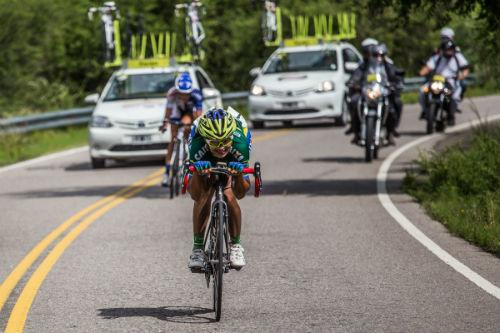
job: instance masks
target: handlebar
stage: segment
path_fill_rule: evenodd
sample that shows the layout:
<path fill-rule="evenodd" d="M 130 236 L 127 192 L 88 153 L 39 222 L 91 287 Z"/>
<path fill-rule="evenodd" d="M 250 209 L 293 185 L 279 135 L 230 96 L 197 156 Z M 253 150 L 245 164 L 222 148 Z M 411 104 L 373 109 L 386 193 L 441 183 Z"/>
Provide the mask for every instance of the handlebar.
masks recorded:
<path fill-rule="evenodd" d="M 208 169 L 209 173 L 218 173 L 230 175 L 234 175 L 230 172 L 229 172 L 227 168 L 219 167 L 213 167 L 215 168 L 210 168 Z M 242 172 L 242 174 L 255 174 L 255 172 L 254 168 L 244 168 Z M 188 169 L 191 173 L 196 171 L 196 169 L 195 167 L 191 165 Z"/>
<path fill-rule="evenodd" d="M 255 162 L 254 168 L 247 167 L 243 169 L 242 174 L 251 174 L 255 177 L 254 188 L 254 196 L 259 198 L 262 188 L 262 184 L 261 167 L 260 162 Z M 194 166 L 189 164 L 189 162 L 186 162 L 185 166 L 189 172 L 185 173 L 184 180 L 182 189 L 182 193 L 185 194 L 190 177 L 189 177 L 196 169 Z M 224 174 L 229 176 L 233 175 L 226 166 L 219 166 L 208 169 L 209 173 L 213 173 Z"/>

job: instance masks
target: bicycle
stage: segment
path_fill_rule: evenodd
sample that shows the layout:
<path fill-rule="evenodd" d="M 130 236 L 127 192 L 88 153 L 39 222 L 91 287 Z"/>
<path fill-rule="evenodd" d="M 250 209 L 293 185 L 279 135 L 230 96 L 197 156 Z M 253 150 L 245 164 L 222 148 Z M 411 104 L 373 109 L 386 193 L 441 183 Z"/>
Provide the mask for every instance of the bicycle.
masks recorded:
<path fill-rule="evenodd" d="M 228 273 L 231 268 L 229 259 L 230 253 L 229 216 L 227 204 L 224 194 L 224 189 L 227 183 L 228 177 L 233 175 L 228 169 L 226 163 L 218 163 L 215 167 L 209 169 L 209 174 L 215 177 L 214 187 L 216 188 L 211 208 L 211 217 L 205 232 L 204 243 L 205 261 L 205 265 L 202 271 L 205 275 L 207 288 L 210 288 L 210 282 L 212 279 L 213 293 L 213 307 L 216 321 L 220 321 L 222 309 L 223 274 Z M 255 197 L 259 197 L 262 188 L 261 167 L 259 162 L 255 162 L 254 168 L 245 168 L 242 174 L 253 174 L 255 181 Z M 189 173 L 185 175 L 182 193 L 185 194 L 189 178 Z M 190 173 L 195 171 L 194 166 L 187 166 Z"/>
<path fill-rule="evenodd" d="M 183 168 L 188 155 L 188 150 L 187 143 L 184 137 L 184 128 L 187 126 L 191 126 L 191 124 L 184 124 L 179 121 L 169 121 L 169 123 L 178 126 L 177 136 L 173 138 L 174 142 L 171 159 L 170 160 L 169 181 L 169 196 L 172 200 L 174 197 L 179 195 L 183 177 Z M 165 131 L 161 126 L 160 130 Z"/>
<path fill-rule="evenodd" d="M 195 60 L 200 60 L 201 54 L 201 43 L 205 37 L 205 32 L 201 22 L 199 18 L 199 9 L 202 5 L 199 0 L 193 0 L 190 4 L 186 3 L 180 4 L 175 4 L 175 10 L 176 16 L 180 17 L 180 10 L 186 10 L 185 23 L 185 31 L 186 41 L 188 42 L 191 54 Z"/>
<path fill-rule="evenodd" d="M 261 19 L 261 26 L 263 35 L 263 39 L 264 43 L 271 42 L 275 41 L 276 38 L 277 28 L 276 5 L 277 7 L 276 1 L 270 1 L 266 0 L 264 3 L 265 14 L 264 12 Z"/>

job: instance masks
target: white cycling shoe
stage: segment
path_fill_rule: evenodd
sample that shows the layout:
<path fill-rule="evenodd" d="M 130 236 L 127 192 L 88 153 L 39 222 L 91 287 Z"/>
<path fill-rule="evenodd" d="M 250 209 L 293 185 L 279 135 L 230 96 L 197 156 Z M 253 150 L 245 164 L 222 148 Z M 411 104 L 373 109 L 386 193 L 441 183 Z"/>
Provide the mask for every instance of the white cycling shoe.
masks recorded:
<path fill-rule="evenodd" d="M 236 269 L 240 269 L 246 265 L 245 259 L 243 254 L 244 250 L 244 248 L 239 244 L 232 244 L 230 250 L 230 262 L 232 267 Z"/>
<path fill-rule="evenodd" d="M 162 187 L 168 187 L 169 185 L 169 179 L 167 174 L 164 174 L 161 184 Z"/>

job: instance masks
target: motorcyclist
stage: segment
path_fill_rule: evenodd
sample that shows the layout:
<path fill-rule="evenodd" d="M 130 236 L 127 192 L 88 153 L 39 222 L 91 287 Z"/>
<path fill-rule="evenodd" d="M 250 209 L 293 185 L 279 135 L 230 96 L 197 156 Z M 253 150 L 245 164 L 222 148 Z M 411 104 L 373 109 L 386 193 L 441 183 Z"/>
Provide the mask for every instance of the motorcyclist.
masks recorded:
<path fill-rule="evenodd" d="M 370 57 L 371 59 L 372 48 L 378 44 L 378 41 L 372 38 L 367 38 L 362 41 L 361 46 L 363 59 L 356 70 L 355 70 L 346 84 L 349 89 L 348 91 L 349 101 L 349 110 L 351 121 L 351 127 L 344 133 L 347 135 L 354 133 L 354 137 L 351 143 L 359 143 L 360 122 L 358 108 L 359 101 L 361 97 L 361 89 L 362 81 L 368 68 Z"/>
<path fill-rule="evenodd" d="M 422 76 L 429 76 L 437 74 L 444 76 L 453 89 L 452 98 L 451 97 L 448 113 L 448 125 L 452 127 L 455 123 L 455 115 L 458 105 L 461 100 L 462 89 L 458 81 L 463 80 L 469 73 L 468 62 L 462 53 L 457 53 L 455 43 L 451 39 L 446 39 L 441 42 L 440 52 L 430 57 L 425 66 L 420 70 L 419 74 Z M 425 118 L 425 115 L 427 111 L 427 106 L 424 89 L 428 86 L 428 83 L 420 89 L 419 96 L 419 102 L 423 111 L 421 117 Z"/>
<path fill-rule="evenodd" d="M 443 27 L 440 32 L 440 36 L 441 42 L 443 42 L 447 40 L 451 40 L 455 42 L 455 35 L 454 30 L 448 27 Z M 461 88 L 461 94 L 460 98 L 463 99 L 463 97 L 467 88 L 466 81 L 464 80 L 459 80 L 458 83 L 460 84 Z M 457 53 L 461 53 L 461 51 L 460 47 L 456 45 L 455 48 L 455 52 Z M 440 51 L 439 47 L 436 51 L 437 55 Z M 458 109 L 457 107 L 457 111 L 459 111 Z"/>
<path fill-rule="evenodd" d="M 361 90 L 371 66 L 378 63 L 382 64 L 391 90 L 390 98 L 390 113 L 386 122 L 387 138 L 389 144 L 395 144 L 394 139 L 394 135 L 398 120 L 397 109 L 401 113 L 402 107 L 402 103 L 399 96 L 402 89 L 402 79 L 397 75 L 397 71 L 392 61 L 388 61 L 387 54 L 387 47 L 383 44 L 379 44 L 374 40 L 370 38 L 364 40 L 362 44 L 363 56 L 363 61 L 358 68 L 353 74 L 347 83 L 350 94 L 350 103 L 349 107 L 351 115 L 351 120 L 352 132 L 354 132 L 354 139 L 350 142 L 358 144 L 360 136 L 360 122 L 358 109 L 361 96 Z M 349 134 L 348 130 L 345 134 Z"/>

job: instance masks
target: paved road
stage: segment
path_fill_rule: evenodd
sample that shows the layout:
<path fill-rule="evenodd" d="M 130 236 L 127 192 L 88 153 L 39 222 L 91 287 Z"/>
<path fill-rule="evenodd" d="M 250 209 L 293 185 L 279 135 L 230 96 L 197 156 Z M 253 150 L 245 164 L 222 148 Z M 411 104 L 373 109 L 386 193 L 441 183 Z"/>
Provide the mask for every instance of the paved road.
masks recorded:
<path fill-rule="evenodd" d="M 289 131 L 258 130 L 253 157 L 263 163 L 266 193 L 259 199 L 248 197 L 242 201 L 244 216 L 243 238 L 248 264 L 244 271 L 226 273 L 222 321 L 218 323 L 212 321 L 211 298 L 201 275 L 191 274 L 186 267 L 191 245 L 191 202 L 187 197 L 172 201 L 166 200 L 166 193 L 157 185 L 144 189 L 138 185 L 130 190 L 143 190 L 101 215 L 88 218 L 87 229 L 73 231 L 74 242 L 67 244 L 71 227 L 56 238 L 22 277 L 0 312 L 0 331 L 5 329 L 13 308 L 21 311 L 36 281 L 42 282 L 28 313 L 24 328 L 26 332 L 196 332 L 204 331 L 245 332 L 331 332 L 500 332 L 500 301 L 479 288 L 436 257 L 402 229 L 382 207 L 377 197 L 376 177 L 381 161 L 365 165 L 362 149 L 349 144 L 340 127 L 299 127 Z M 4 281 L 29 251 L 54 229 L 78 212 L 99 200 L 157 171 L 161 165 L 153 163 L 119 165 L 96 171 L 89 168 L 86 152 L 72 155 L 0 174 L 0 281 Z M 417 150 L 413 150 L 400 157 L 391 169 L 388 185 L 393 200 L 404 214 L 432 239 L 451 254 L 495 285 L 500 287 L 500 260 L 448 234 L 440 224 L 430 220 L 410 198 L 399 191 L 399 179 Z M 425 125 L 417 120 L 416 107 L 407 107 L 398 145 L 420 137 Z M 488 114 L 498 113 L 499 96 L 474 100 L 481 111 Z M 459 118 L 460 122 L 475 118 L 466 105 Z M 396 148 L 391 147 L 381 150 L 382 159 Z M 59 245 L 52 251 L 60 240 L 68 246 Z M 51 268 L 44 272 L 38 266 Z"/>

